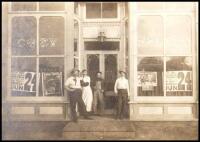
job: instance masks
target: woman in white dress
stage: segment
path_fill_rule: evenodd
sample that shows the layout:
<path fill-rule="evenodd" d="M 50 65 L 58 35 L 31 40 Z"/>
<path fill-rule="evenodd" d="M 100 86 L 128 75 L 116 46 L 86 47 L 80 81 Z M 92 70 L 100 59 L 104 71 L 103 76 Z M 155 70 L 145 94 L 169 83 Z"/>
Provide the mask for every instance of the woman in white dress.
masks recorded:
<path fill-rule="evenodd" d="M 83 70 L 82 73 L 81 84 L 83 89 L 82 92 L 83 90 L 82 94 L 82 98 L 86 106 L 86 108 L 87 112 L 91 112 L 92 111 L 92 107 L 93 97 L 92 90 L 90 86 L 90 78 L 87 74 L 87 70 Z"/>

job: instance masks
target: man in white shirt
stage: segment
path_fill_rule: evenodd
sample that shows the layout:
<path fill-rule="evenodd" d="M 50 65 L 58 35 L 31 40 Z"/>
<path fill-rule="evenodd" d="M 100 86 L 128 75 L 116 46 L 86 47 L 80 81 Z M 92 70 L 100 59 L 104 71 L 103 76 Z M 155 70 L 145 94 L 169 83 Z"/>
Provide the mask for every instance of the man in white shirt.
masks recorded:
<path fill-rule="evenodd" d="M 124 116 L 125 114 L 123 113 L 127 112 L 126 107 L 127 109 L 126 105 L 127 107 L 128 100 L 130 96 L 129 91 L 129 83 L 127 79 L 125 77 L 126 74 L 125 71 L 120 70 L 119 73 L 120 73 L 120 77 L 116 80 L 114 87 L 114 91 L 118 96 L 117 108 L 117 112 L 116 119 L 121 119 L 126 116 Z"/>
<path fill-rule="evenodd" d="M 71 111 L 72 119 L 74 122 L 77 122 L 76 106 L 77 102 L 82 115 L 85 117 L 83 118 L 89 119 L 91 119 L 87 117 L 86 105 L 85 107 L 85 105 L 82 98 L 82 93 L 81 80 L 79 76 L 79 72 L 77 69 L 73 69 L 75 70 L 72 70 L 71 74 L 73 75 L 67 79 L 65 83 L 65 88 L 67 89 L 70 101 L 70 107 Z"/>

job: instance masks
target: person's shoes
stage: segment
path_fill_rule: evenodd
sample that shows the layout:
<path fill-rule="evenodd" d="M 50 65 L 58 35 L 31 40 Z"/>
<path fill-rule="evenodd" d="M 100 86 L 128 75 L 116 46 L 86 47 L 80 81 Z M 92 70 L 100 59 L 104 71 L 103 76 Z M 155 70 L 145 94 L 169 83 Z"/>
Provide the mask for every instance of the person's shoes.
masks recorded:
<path fill-rule="evenodd" d="M 94 120 L 93 119 L 87 116 L 85 116 L 84 119 L 90 120 Z"/>
<path fill-rule="evenodd" d="M 77 123 L 78 121 L 79 120 L 76 119 L 72 120 L 72 122 Z"/>

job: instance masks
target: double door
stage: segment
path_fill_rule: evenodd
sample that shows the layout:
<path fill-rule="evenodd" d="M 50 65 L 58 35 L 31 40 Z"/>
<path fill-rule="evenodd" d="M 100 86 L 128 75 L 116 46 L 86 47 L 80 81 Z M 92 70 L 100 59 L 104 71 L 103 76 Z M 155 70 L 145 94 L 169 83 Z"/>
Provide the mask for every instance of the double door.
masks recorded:
<path fill-rule="evenodd" d="M 101 53 L 103 52 L 99 53 L 94 52 L 96 53 L 87 53 L 86 56 L 86 62 L 85 64 L 89 75 L 91 79 L 91 84 L 92 90 L 95 83 L 95 81 L 94 83 L 98 71 L 101 71 L 104 79 L 104 96 L 105 108 L 104 113 L 107 114 L 113 114 L 115 110 L 116 102 L 116 97 L 114 93 L 114 85 L 117 78 L 118 68 L 118 54 L 116 53 Z"/>

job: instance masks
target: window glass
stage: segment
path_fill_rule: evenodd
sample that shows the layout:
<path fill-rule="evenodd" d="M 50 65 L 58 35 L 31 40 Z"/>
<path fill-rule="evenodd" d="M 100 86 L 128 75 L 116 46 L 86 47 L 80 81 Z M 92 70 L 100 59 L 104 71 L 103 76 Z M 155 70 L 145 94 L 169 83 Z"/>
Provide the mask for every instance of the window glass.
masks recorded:
<path fill-rule="evenodd" d="M 63 2 L 40 2 L 39 5 L 39 10 L 42 11 L 64 11 L 65 9 L 65 3 Z"/>
<path fill-rule="evenodd" d="M 32 55 L 36 54 L 36 33 L 37 29 L 36 24 L 36 18 L 32 16 L 20 16 L 18 17 L 14 17 L 12 20 L 12 55 Z"/>
<path fill-rule="evenodd" d="M 138 54 L 147 55 L 162 55 L 163 53 L 163 20 L 161 16 L 140 16 L 138 22 Z"/>
<path fill-rule="evenodd" d="M 64 54 L 64 19 L 63 17 L 55 16 L 44 16 L 46 17 L 41 17 L 39 23 L 39 51 L 40 55 L 47 55 Z"/>
<path fill-rule="evenodd" d="M 64 58 L 55 57 L 53 58 L 48 57 L 46 58 L 40 58 L 39 61 L 39 65 L 40 79 L 39 92 L 39 96 L 63 96 L 64 86 L 63 87 L 64 79 Z"/>
<path fill-rule="evenodd" d="M 36 94 L 36 58 L 12 58 L 11 61 L 11 95 L 14 96 L 35 96 Z"/>
<path fill-rule="evenodd" d="M 11 9 L 12 7 L 12 11 L 36 11 L 37 6 L 36 3 L 37 2 L 12 2 Z"/>
<path fill-rule="evenodd" d="M 166 49 L 166 54 L 169 55 L 176 55 L 178 54 L 183 55 L 187 54 L 185 55 L 191 54 L 191 41 L 192 37 L 191 30 L 191 18 L 188 16 L 167 16 L 166 21 L 166 43 L 165 41 Z"/>
<path fill-rule="evenodd" d="M 137 84 L 138 88 L 138 96 L 163 96 L 163 59 L 162 57 L 139 57 L 138 60 L 138 71 L 137 76 L 138 80 Z"/>
<path fill-rule="evenodd" d="M 91 18 L 101 18 L 101 3 L 86 3 L 86 18 L 90 19 Z"/>
<path fill-rule="evenodd" d="M 117 18 L 117 3 L 108 3 L 104 2 L 106 3 L 102 3 L 102 18 Z"/>
<path fill-rule="evenodd" d="M 85 43 L 85 49 L 88 50 L 119 50 L 119 42 L 108 41 L 104 42 L 92 41 L 88 41 L 86 42 Z"/>
<path fill-rule="evenodd" d="M 191 96 L 192 94 L 192 58 L 190 57 L 167 57 L 166 68 L 166 95 L 169 96 Z"/>
<path fill-rule="evenodd" d="M 78 14 L 78 2 L 74 2 L 74 13 L 77 14 Z"/>

